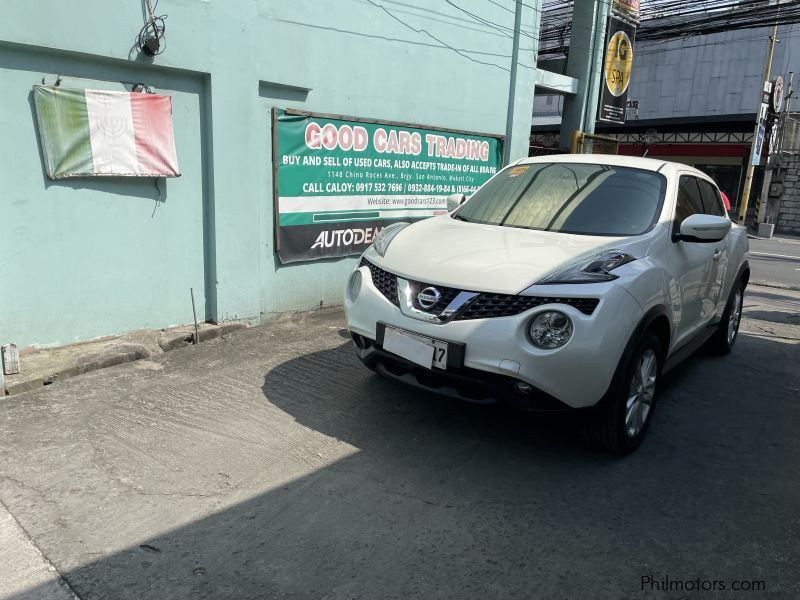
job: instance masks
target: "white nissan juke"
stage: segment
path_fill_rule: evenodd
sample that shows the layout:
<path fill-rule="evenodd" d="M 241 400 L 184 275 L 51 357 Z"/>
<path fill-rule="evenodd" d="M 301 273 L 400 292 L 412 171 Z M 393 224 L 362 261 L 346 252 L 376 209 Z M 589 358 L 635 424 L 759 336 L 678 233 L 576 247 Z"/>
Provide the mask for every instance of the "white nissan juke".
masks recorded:
<path fill-rule="evenodd" d="M 594 442 L 615 452 L 631 452 L 642 442 L 654 411 L 660 374 L 706 342 L 726 354 L 735 342 L 741 316 L 743 293 L 749 278 L 747 230 L 730 222 L 715 182 L 695 168 L 659 160 L 618 156 L 564 155 L 520 160 L 497 173 L 468 199 L 451 197 L 452 212 L 410 224 L 396 223 L 383 229 L 361 258 L 347 281 L 344 302 L 348 326 L 360 360 L 383 376 L 443 394 L 477 402 L 509 401 L 535 411 L 571 410 L 588 414 L 587 432 Z"/>

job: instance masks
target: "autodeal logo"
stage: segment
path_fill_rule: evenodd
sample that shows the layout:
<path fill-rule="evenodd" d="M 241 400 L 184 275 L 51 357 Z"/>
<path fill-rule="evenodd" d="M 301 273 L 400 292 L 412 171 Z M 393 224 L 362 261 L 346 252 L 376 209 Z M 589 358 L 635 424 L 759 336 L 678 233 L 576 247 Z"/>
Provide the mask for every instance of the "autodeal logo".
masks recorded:
<path fill-rule="evenodd" d="M 375 227 L 338 229 L 321 231 L 310 248 L 312 249 L 321 248 L 337 248 L 367 244 L 371 244 L 384 227 L 382 226 Z"/>

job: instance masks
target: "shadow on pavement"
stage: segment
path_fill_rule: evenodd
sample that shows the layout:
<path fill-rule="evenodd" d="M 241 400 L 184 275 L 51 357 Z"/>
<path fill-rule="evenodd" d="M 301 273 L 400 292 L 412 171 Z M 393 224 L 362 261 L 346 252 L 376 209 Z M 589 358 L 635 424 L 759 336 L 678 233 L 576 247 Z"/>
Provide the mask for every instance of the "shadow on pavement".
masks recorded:
<path fill-rule="evenodd" d="M 792 324 L 800 324 L 800 314 L 796 311 L 766 311 L 752 310 L 748 312 L 748 317 L 753 319 L 777 323 Z"/>
<path fill-rule="evenodd" d="M 138 546 L 87 563 L 63 574 L 82 599 L 203 598 L 367 598 L 642 598 L 641 577 L 766 579 L 767 592 L 758 597 L 790 597 L 796 590 L 799 480 L 797 372 L 789 360 L 797 347 L 743 334 L 734 352 L 727 359 L 695 358 L 666 389 L 649 438 L 638 453 L 621 460 L 595 452 L 579 441 L 572 428 L 533 419 L 515 411 L 464 404 L 395 385 L 363 369 L 348 344 L 291 359 L 272 368 L 263 379 L 264 402 L 293 417 L 301 431 L 308 429 L 353 447 L 352 453 L 303 477 L 222 510 L 206 518 L 152 537 Z M 772 374 L 783 378 L 767 388 L 763 378 Z M 39 600 L 35 589 L 14 600 Z"/>

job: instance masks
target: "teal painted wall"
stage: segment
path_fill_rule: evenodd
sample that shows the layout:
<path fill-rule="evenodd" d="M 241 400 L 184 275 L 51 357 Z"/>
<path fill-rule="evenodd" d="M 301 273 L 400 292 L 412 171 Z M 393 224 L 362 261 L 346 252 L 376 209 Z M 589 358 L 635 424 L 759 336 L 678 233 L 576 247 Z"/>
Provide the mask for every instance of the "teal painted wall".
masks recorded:
<path fill-rule="evenodd" d="M 62 344 L 143 327 L 162 327 L 191 322 L 190 286 L 196 289 L 199 317 L 220 321 L 242 319 L 260 323 L 277 314 L 339 304 L 343 282 L 354 258 L 282 266 L 274 253 L 273 238 L 270 109 L 275 106 L 500 134 L 505 131 L 513 16 L 513 1 L 458 0 L 457 5 L 491 23 L 483 23 L 443 2 L 379 0 L 161 0 L 156 13 L 167 14 L 167 49 L 152 62 L 130 51 L 145 14 L 138 0 L 82 0 L 80 10 L 60 0 L 9 4 L 0 23 L 0 169 L 4 186 L 0 201 L 0 238 L 4 250 L 0 270 L 0 343 L 14 342 L 21 346 Z M 53 83 L 59 74 L 64 86 L 122 90 L 139 81 L 173 97 L 175 135 L 182 178 L 159 181 L 161 202 L 152 180 L 81 179 L 64 183 L 48 181 L 43 172 L 29 92 L 35 83 Z M 512 148 L 512 157 L 526 156 L 534 83 L 533 32 L 538 30 L 539 0 L 525 2 Z"/>

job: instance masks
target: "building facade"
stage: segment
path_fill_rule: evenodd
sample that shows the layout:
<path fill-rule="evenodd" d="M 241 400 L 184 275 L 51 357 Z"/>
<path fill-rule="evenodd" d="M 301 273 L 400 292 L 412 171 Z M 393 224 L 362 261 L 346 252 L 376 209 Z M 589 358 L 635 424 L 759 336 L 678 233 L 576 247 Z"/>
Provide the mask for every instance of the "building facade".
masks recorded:
<path fill-rule="evenodd" d="M 281 108 L 504 136 L 514 16 L 512 2 L 460 1 L 461 10 L 420 0 L 393 1 L 197 0 L 161 0 L 154 10 L 167 15 L 164 52 L 151 60 L 137 49 L 136 36 L 148 15 L 146 2 L 89 0 L 76 4 L 48 1 L 9 3 L 0 22 L 0 129 L 0 167 L 5 185 L 0 202 L 0 232 L 5 256 L 0 266 L 0 342 L 26 346 L 63 344 L 145 327 L 164 327 L 192 322 L 190 288 L 194 290 L 199 320 L 263 322 L 278 314 L 340 304 L 344 282 L 354 257 L 283 264 L 275 252 L 272 109 Z M 129 91 L 138 85 L 171 97 L 174 135 L 182 176 L 174 179 L 93 177 L 51 180 L 45 174 L 32 93 L 34 84 L 68 88 Z M 522 10 L 522 38 L 510 146 L 511 159 L 527 155 L 536 62 L 531 42 L 538 27 L 539 1 L 528 0 Z M 465 10 L 494 24 L 489 26 Z"/>

